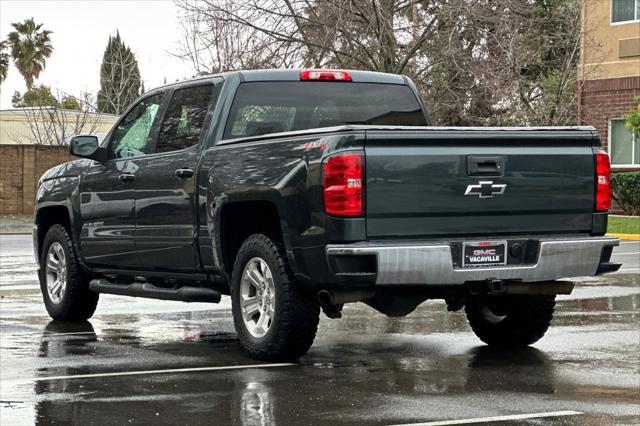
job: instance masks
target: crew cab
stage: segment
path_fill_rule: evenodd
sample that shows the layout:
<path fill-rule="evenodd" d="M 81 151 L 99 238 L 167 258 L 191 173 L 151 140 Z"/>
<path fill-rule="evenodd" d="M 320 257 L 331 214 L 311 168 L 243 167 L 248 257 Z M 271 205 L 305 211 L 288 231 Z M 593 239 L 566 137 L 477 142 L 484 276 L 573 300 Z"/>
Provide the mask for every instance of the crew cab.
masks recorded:
<path fill-rule="evenodd" d="M 44 303 L 52 319 L 84 321 L 94 314 L 100 293 L 194 302 L 217 302 L 230 295 L 235 326 L 241 344 L 253 358 L 290 361 L 305 354 L 315 338 L 321 310 L 332 319 L 341 316 L 344 303 L 364 302 L 387 316 L 406 316 L 427 299 L 443 299 L 450 311 L 464 308 L 474 333 L 490 346 L 529 346 L 543 336 L 551 322 L 556 295 L 572 292 L 572 277 L 593 276 L 619 269 L 609 258 L 619 240 L 605 236 L 610 203 L 609 160 L 593 127 L 504 128 L 433 127 L 416 87 L 407 77 L 373 72 L 331 70 L 261 70 L 224 73 L 169 85 L 147 92 L 126 111 L 101 143 L 92 135 L 77 135 L 70 143 L 70 153 L 83 158 L 49 169 L 39 181 L 33 237 Z"/>

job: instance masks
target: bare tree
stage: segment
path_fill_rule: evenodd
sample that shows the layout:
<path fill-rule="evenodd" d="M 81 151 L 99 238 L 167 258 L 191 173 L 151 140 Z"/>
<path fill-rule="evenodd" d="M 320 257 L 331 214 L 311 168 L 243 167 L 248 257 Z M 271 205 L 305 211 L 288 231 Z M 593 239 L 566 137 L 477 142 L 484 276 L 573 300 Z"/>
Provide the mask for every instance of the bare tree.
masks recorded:
<path fill-rule="evenodd" d="M 417 1 L 405 0 L 328 0 L 315 2 L 308 0 L 238 0 L 222 2 L 215 0 L 176 0 L 177 4 L 189 18 L 183 54 L 187 58 L 201 65 L 202 53 L 204 47 L 212 47 L 214 51 L 219 51 L 225 37 L 220 37 L 220 31 L 227 31 L 240 36 L 235 38 L 252 44 L 248 50 L 241 44 L 238 48 L 225 50 L 222 54 L 235 56 L 232 65 L 244 64 L 255 52 L 268 52 L 267 60 L 258 61 L 273 66 L 346 66 L 388 72 L 402 73 L 410 62 L 419 55 L 435 28 L 436 19 L 428 6 L 416 7 Z M 204 58 L 216 58 L 221 53 L 217 52 Z"/>
<path fill-rule="evenodd" d="M 94 104 L 94 100 L 91 94 L 85 92 L 78 98 L 68 94 L 58 91 L 57 96 L 59 101 L 52 105 L 42 105 L 23 109 L 29 130 L 29 136 L 17 136 L 12 139 L 17 143 L 29 143 L 41 145 L 50 145 L 59 146 L 68 144 L 70 138 L 77 134 L 91 134 L 95 132 L 100 122 L 101 116 Z M 80 105 L 80 110 L 65 109 L 60 101 L 62 97 L 75 99 Z"/>
<path fill-rule="evenodd" d="M 191 61 L 198 73 L 247 68 L 290 67 L 340 67 L 405 74 L 412 78 L 427 100 L 434 100 L 429 106 L 436 123 L 458 125 L 534 124 L 575 124 L 577 72 L 580 45 L 580 0 L 553 1 L 541 0 L 230 0 L 175 0 L 185 15 L 185 41 L 180 56 Z"/>
<path fill-rule="evenodd" d="M 268 35 L 254 28 L 237 22 L 232 19 L 235 3 L 227 1 L 223 3 L 204 3 L 196 7 L 188 2 L 180 2 L 182 9 L 181 23 L 184 36 L 177 56 L 181 57 L 191 62 L 197 74 L 207 74 L 239 69 L 278 68 L 295 66 L 299 58 L 295 47 L 282 41 L 274 40 Z"/>

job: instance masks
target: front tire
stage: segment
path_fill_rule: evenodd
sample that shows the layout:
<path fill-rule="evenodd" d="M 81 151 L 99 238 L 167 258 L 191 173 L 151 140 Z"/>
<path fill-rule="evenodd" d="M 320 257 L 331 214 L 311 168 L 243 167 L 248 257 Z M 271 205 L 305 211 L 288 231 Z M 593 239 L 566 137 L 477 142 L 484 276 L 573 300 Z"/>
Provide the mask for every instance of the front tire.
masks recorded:
<path fill-rule="evenodd" d="M 266 236 L 261 234 L 255 234 L 246 239 L 239 250 L 233 269 L 231 294 L 234 323 L 241 344 L 252 358 L 273 361 L 293 361 L 304 355 L 312 344 L 316 333 L 319 320 L 319 305 L 315 299 L 302 291 L 296 284 L 289 269 L 286 256 L 281 248 Z"/>
<path fill-rule="evenodd" d="M 470 326 L 478 338 L 490 346 L 515 348 L 527 346 L 534 343 L 543 337 L 550 325 L 555 307 L 555 295 L 502 295 L 500 296 L 482 296 L 474 297 L 466 303 L 465 310 Z"/>
<path fill-rule="evenodd" d="M 62 225 L 56 224 L 50 227 L 44 239 L 40 256 L 39 280 L 45 306 L 51 318 L 60 321 L 85 321 L 91 318 L 97 306 L 99 295 L 89 289 L 87 277 L 83 273 L 76 257 L 71 238 L 66 229 Z"/>

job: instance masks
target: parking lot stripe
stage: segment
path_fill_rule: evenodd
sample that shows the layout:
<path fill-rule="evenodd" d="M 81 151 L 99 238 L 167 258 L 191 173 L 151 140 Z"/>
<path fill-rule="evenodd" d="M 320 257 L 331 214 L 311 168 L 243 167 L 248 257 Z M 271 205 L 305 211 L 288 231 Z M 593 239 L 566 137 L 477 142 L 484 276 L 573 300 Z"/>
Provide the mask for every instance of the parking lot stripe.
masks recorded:
<path fill-rule="evenodd" d="M 164 374 L 185 373 L 211 371 L 248 369 L 267 368 L 284 367 L 298 365 L 293 363 L 275 363 L 273 364 L 257 364 L 243 365 L 227 366 L 205 367 L 181 368 L 171 369 L 116 372 L 106 373 L 84 374 L 61 376 L 38 377 L 31 380 L 36 382 L 47 381 L 82 379 L 93 378 L 112 377 L 142 375 Z"/>
<path fill-rule="evenodd" d="M 396 426 L 442 426 L 466 424 L 495 422 L 500 421 L 521 420 L 525 419 L 542 418 L 568 416 L 580 415 L 582 412 L 572 411 L 558 411 L 556 412 L 548 412 L 514 415 L 496 416 L 492 417 L 476 418 L 453 420 L 439 421 L 419 423 L 403 424 L 393 425 Z"/>

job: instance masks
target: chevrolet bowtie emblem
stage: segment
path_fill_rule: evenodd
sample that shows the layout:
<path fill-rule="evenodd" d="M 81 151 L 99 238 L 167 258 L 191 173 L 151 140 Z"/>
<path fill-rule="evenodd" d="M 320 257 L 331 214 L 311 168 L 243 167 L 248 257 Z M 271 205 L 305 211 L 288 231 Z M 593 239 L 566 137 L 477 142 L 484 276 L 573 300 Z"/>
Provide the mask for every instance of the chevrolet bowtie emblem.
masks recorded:
<path fill-rule="evenodd" d="M 465 192 L 464 196 L 472 196 L 476 195 L 480 198 L 491 198 L 495 195 L 501 195 L 505 192 L 507 184 L 494 184 L 493 181 L 479 181 L 479 183 L 474 185 L 468 185 Z"/>

